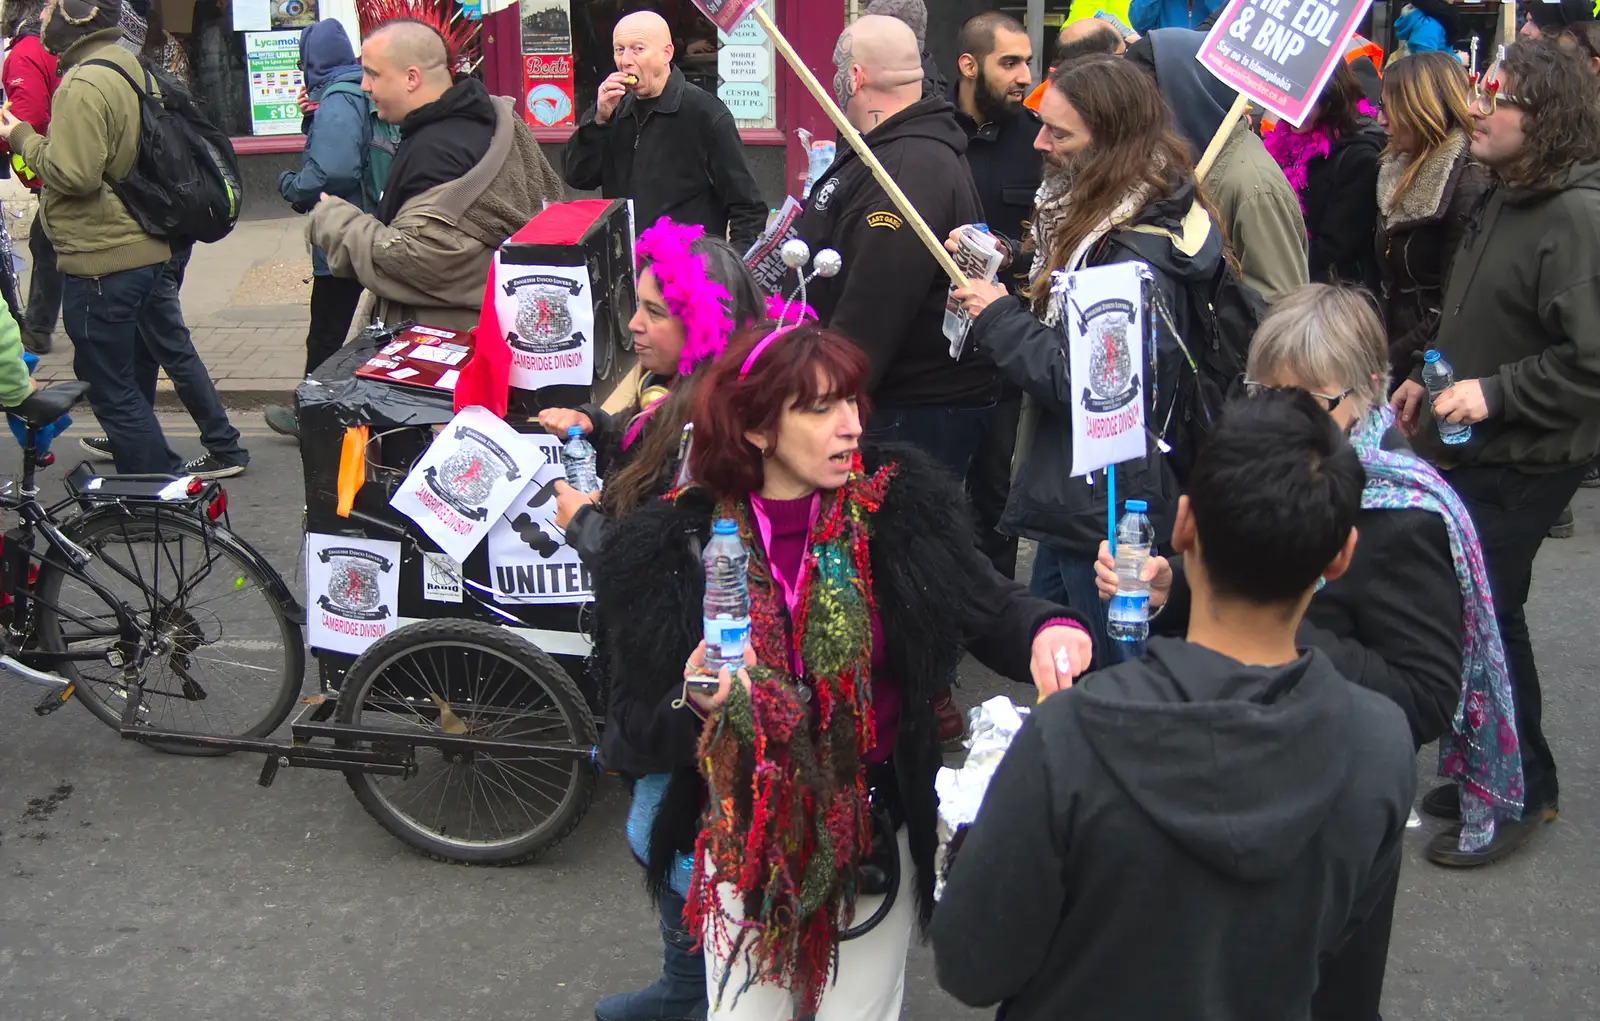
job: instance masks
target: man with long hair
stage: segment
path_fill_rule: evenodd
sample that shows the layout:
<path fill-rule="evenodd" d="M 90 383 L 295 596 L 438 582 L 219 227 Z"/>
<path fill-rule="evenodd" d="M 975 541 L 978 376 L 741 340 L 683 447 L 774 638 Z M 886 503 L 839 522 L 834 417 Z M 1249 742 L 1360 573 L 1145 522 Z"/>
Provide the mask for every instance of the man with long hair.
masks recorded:
<path fill-rule="evenodd" d="M 1190 300 L 1191 287 L 1211 293 L 1225 268 L 1222 237 L 1195 184 L 1188 146 L 1174 133 L 1166 103 L 1151 78 L 1127 60 L 1095 54 L 1058 67 L 1040 106 L 1043 125 L 1035 145 L 1044 155 L 1044 178 L 1023 257 L 1032 252 L 1025 298 L 1007 297 L 1003 288 L 976 281 L 959 295 L 975 318 L 971 339 L 993 358 L 1002 375 L 1022 386 L 1034 403 L 1024 417 L 1018 447 L 1027 449 L 999 528 L 1039 542 L 1032 583 L 1034 593 L 1071 606 L 1089 616 L 1101 653 L 1108 652 L 1104 615 L 1094 583 L 1094 561 L 1107 529 L 1104 489 L 1072 476 L 1071 381 L 1064 377 L 1057 317 L 1049 302 L 1052 272 L 1136 261 L 1148 265 L 1175 328 L 1192 350 L 1206 329 L 1199 309 Z M 1161 453 L 1152 446 L 1146 456 L 1118 465 L 1118 494 L 1147 501 L 1162 546 L 1170 536 L 1179 483 Z M 1161 329 L 1158 344 L 1156 392 L 1162 399 L 1149 418 L 1157 424 L 1171 403 L 1184 359 L 1170 330 Z"/>
<path fill-rule="evenodd" d="M 1557 766 L 1541 725 L 1542 694 L 1524 609 L 1538 546 L 1576 492 L 1587 465 L 1600 449 L 1600 113 L 1588 67 L 1551 41 L 1518 41 L 1475 85 L 1471 154 L 1493 172 L 1493 183 L 1450 269 L 1435 346 L 1454 369 L 1456 383 L 1429 404 L 1418 369 L 1392 399 L 1419 452 L 1437 464 L 1470 510 L 1480 537 L 1515 695 L 1517 731 L 1525 775 L 1523 820 L 1498 826 L 1494 840 L 1477 851 L 1462 851 L 1454 829 L 1433 840 L 1427 856 L 1440 865 L 1470 867 L 1497 861 L 1524 844 L 1558 814 Z M 1446 819 L 1460 816 L 1457 788 L 1446 785 L 1423 798 L 1423 810 Z M 1439 438 L 1439 421 L 1472 426 L 1468 442 L 1446 447 Z"/>

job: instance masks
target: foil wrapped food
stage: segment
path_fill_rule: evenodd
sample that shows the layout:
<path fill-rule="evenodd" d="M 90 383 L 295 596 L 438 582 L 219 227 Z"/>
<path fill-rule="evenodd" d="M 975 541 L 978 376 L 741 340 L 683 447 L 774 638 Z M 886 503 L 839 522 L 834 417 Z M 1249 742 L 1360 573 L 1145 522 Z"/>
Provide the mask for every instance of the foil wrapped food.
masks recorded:
<path fill-rule="evenodd" d="M 942 767 L 936 776 L 936 791 L 939 801 L 937 835 L 935 900 L 940 897 L 951 866 L 969 827 L 975 819 L 996 770 L 1030 710 L 1016 705 L 1007 696 L 995 696 L 972 710 L 969 715 L 970 729 L 966 759 L 959 768 Z"/>

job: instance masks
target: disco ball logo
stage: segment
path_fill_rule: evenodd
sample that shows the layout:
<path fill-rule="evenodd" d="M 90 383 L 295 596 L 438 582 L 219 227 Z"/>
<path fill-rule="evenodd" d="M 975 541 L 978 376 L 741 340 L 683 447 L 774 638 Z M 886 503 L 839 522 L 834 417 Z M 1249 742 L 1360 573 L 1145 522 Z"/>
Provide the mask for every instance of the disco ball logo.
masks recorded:
<path fill-rule="evenodd" d="M 552 126 L 560 123 L 572 114 L 572 101 L 560 87 L 554 84 L 544 83 L 535 86 L 529 90 L 526 99 L 526 105 L 532 119 L 540 126 Z"/>

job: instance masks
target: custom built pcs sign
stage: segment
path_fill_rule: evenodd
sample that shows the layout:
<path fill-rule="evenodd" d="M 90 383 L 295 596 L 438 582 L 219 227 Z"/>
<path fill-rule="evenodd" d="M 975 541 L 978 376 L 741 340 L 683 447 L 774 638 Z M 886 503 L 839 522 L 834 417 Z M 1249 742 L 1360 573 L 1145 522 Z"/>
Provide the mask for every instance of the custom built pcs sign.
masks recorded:
<path fill-rule="evenodd" d="M 1297 127 L 1305 122 L 1372 0 L 1231 0 L 1202 45 L 1196 58 L 1225 84 Z"/>

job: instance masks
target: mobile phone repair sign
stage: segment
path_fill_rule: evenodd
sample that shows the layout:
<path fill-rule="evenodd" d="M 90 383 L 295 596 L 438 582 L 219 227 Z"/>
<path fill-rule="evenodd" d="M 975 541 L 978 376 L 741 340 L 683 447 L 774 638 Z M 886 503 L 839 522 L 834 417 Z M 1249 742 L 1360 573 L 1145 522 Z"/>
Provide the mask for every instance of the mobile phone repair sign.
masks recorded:
<path fill-rule="evenodd" d="M 1283 120 L 1299 128 L 1306 121 L 1372 0 L 1231 0 L 1202 45 L 1196 58 L 1221 81 Z"/>

